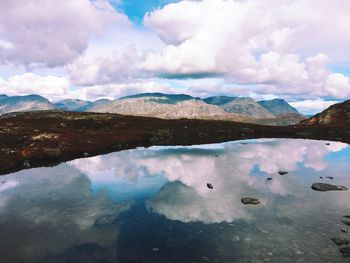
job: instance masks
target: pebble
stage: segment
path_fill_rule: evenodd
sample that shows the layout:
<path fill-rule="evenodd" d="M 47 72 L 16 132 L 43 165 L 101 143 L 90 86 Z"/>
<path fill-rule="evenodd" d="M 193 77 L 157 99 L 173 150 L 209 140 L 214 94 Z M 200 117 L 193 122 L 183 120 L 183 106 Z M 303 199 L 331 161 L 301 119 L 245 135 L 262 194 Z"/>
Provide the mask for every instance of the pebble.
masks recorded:
<path fill-rule="evenodd" d="M 212 184 L 208 183 L 207 182 L 207 186 L 209 189 L 213 189 L 213 188 Z"/>
<path fill-rule="evenodd" d="M 241 202 L 246 205 L 249 204 L 253 205 L 257 205 L 261 203 L 260 202 L 257 198 L 247 197 L 243 197 L 242 199 L 241 197 Z"/>
<path fill-rule="evenodd" d="M 341 232 L 346 233 L 348 233 L 350 231 L 346 228 L 341 228 Z"/>

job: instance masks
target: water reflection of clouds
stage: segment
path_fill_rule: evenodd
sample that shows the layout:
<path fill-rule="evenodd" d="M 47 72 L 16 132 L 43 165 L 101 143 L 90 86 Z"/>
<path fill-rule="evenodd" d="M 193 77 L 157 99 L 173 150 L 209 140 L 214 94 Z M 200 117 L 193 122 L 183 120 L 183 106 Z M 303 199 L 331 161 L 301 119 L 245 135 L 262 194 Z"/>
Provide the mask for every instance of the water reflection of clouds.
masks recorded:
<path fill-rule="evenodd" d="M 266 140 L 255 140 L 245 145 L 236 142 L 205 146 L 177 147 L 152 147 L 148 149 L 131 150 L 93 158 L 73 161 L 71 164 L 87 174 L 93 183 L 98 183 L 104 181 L 128 180 L 137 184 L 139 176 L 164 176 L 168 181 L 153 199 L 148 201 L 148 206 L 150 210 L 160 213 L 171 219 L 185 221 L 201 221 L 207 223 L 229 221 L 239 218 L 248 218 L 250 211 L 240 203 L 240 198 L 245 195 L 253 195 L 260 198 L 266 206 L 269 201 L 266 191 L 285 196 L 291 194 L 296 190 L 291 175 L 283 177 L 276 174 L 281 170 L 286 170 L 293 174 L 301 165 L 319 172 L 328 167 L 324 157 L 329 153 L 339 151 L 347 147 L 344 143 L 333 142 L 328 145 L 322 141 L 298 140 L 280 140 L 268 139 Z M 272 175 L 274 179 L 267 183 L 265 173 Z M 206 185 L 208 182 L 213 184 L 214 190 L 208 189 Z"/>
<path fill-rule="evenodd" d="M 102 246 L 109 246 L 117 237 L 117 230 L 115 226 L 111 225 L 112 221 L 118 217 L 120 213 L 128 209 L 129 203 L 118 204 L 109 199 L 104 192 L 94 194 L 91 190 L 90 180 L 78 170 L 65 164 L 52 168 L 45 168 L 33 169 L 16 173 L 4 178 L 8 182 L 21 182 L 14 187 L 0 195 L 0 237 L 0 251 L 3 262 L 13 262 L 14 258 L 23 262 L 37 262 L 45 256 L 53 256 L 61 253 L 73 246 L 84 243 L 93 243 Z M 107 217 L 108 221 L 104 220 L 106 226 L 102 228 L 94 226 L 100 220 Z M 14 253 L 13 243 L 16 248 L 16 253 Z M 1 206 L 2 200 L 6 201 Z"/>

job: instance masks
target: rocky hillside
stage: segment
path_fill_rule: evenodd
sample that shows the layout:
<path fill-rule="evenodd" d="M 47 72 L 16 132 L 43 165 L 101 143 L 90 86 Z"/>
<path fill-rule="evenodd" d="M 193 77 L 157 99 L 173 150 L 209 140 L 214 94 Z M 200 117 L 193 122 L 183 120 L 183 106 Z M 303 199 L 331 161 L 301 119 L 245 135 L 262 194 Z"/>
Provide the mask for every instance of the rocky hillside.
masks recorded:
<path fill-rule="evenodd" d="M 252 99 L 248 97 L 238 97 L 234 98 L 219 96 L 221 97 L 210 97 L 203 100 L 208 103 L 217 105 L 221 107 L 224 111 L 230 113 L 234 113 L 244 115 L 252 118 L 253 119 L 261 119 L 274 118 L 275 116 L 263 107 L 257 103 Z"/>
<path fill-rule="evenodd" d="M 41 96 L 37 95 L 17 96 L 7 97 L 9 96 L 4 95 L 0 95 L 0 114 L 1 114 L 20 111 L 28 111 L 43 110 L 56 109 L 55 105 L 45 98 Z"/>
<path fill-rule="evenodd" d="M 240 121 L 247 121 L 246 117 L 236 114 L 231 114 L 226 112 L 218 106 L 208 104 L 198 99 L 193 99 L 164 96 L 153 96 L 143 95 L 145 96 L 130 97 L 126 97 L 97 105 L 89 109 L 90 112 L 101 112 L 116 113 L 126 115 L 140 116 L 164 118 L 165 119 L 178 119 L 182 118 L 201 119 L 214 119 Z"/>
<path fill-rule="evenodd" d="M 319 113 L 308 119 L 301 121 L 300 124 L 313 125 L 336 125 L 341 126 L 350 124 L 350 100 L 348 100 L 341 103 L 335 104 L 331 106 L 325 110 L 320 113 Z"/>
<path fill-rule="evenodd" d="M 285 100 L 281 99 L 274 99 L 272 100 L 266 100 L 258 101 L 257 103 L 266 109 L 271 113 L 276 116 L 286 114 L 300 114 L 295 108 L 288 104 Z"/>
<path fill-rule="evenodd" d="M 270 125 L 291 125 L 299 122 L 305 117 L 300 114 L 284 100 L 262 101 L 258 103 L 252 99 L 247 97 L 240 97 L 218 96 L 203 99 L 184 94 L 143 93 L 114 100 L 101 99 L 95 102 L 76 99 L 67 99 L 53 104 L 43 97 L 36 95 L 9 97 L 5 95 L 0 95 L 0 114 L 16 111 L 26 111 L 56 109 L 67 111 L 90 112 L 102 112 L 117 113 L 127 115 L 155 117 L 169 119 L 190 118 L 199 119 L 227 120 L 249 122 Z"/>

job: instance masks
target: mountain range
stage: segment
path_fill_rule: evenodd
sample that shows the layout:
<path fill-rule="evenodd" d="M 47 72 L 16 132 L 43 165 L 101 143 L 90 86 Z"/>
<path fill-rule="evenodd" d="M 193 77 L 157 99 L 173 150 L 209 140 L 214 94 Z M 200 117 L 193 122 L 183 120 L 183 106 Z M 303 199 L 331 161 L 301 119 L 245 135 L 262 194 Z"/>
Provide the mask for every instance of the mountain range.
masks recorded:
<path fill-rule="evenodd" d="M 252 98 L 244 97 L 215 96 L 203 99 L 184 94 L 143 93 L 112 100 L 105 99 L 96 101 L 87 101 L 75 99 L 68 99 L 53 103 L 47 99 L 39 95 L 13 96 L 0 95 L 0 114 L 22 111 L 47 110 L 62 110 L 67 111 L 90 112 L 119 113 L 117 114 L 152 117 L 156 117 L 166 119 L 180 119 L 182 118 L 195 119 L 228 120 L 242 122 L 248 122 L 275 125 L 288 125 L 297 123 L 306 118 L 283 99 L 275 99 L 255 102 Z"/>

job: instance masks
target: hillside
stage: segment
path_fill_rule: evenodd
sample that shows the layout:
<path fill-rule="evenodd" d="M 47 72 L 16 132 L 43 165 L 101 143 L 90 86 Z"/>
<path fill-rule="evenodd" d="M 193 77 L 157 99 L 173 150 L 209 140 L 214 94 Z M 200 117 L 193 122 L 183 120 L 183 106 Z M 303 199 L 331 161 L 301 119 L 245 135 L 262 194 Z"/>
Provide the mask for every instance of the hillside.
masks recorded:
<path fill-rule="evenodd" d="M 106 112 L 111 113 L 116 113 L 126 115 L 152 117 L 156 117 L 166 119 L 179 119 L 183 118 L 194 119 L 215 119 L 238 121 L 245 121 L 249 118 L 236 114 L 231 114 L 227 113 L 219 107 L 215 105 L 206 104 L 206 103 L 200 100 L 192 99 L 186 99 L 172 98 L 160 96 L 155 97 L 151 96 L 145 96 L 141 97 L 127 97 L 120 99 L 97 105 L 89 109 L 90 112 L 98 112 L 102 113 Z"/>
<path fill-rule="evenodd" d="M 44 110 L 55 109 L 55 105 L 45 98 L 41 96 L 37 95 L 17 96 L 8 97 L 4 95 L 1 95 L 0 100 L 0 114 L 9 113 L 9 112 L 26 111 Z"/>
<path fill-rule="evenodd" d="M 348 100 L 341 103 L 335 104 L 331 106 L 325 110 L 320 113 L 317 114 L 308 119 L 304 120 L 299 123 L 302 125 L 337 125 L 341 126 L 348 125 L 350 124 L 350 100 Z"/>
<path fill-rule="evenodd" d="M 263 107 L 276 116 L 286 114 L 300 114 L 295 108 L 288 104 L 285 100 L 281 99 L 274 99 L 270 100 L 266 100 L 258 101 L 257 103 Z"/>
<path fill-rule="evenodd" d="M 210 97 L 203 100 L 208 103 L 218 105 L 226 112 L 230 113 L 234 113 L 244 115 L 252 118 L 253 119 L 261 119 L 274 118 L 274 115 L 261 106 L 252 99 L 247 97 L 224 97 Z"/>

